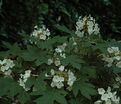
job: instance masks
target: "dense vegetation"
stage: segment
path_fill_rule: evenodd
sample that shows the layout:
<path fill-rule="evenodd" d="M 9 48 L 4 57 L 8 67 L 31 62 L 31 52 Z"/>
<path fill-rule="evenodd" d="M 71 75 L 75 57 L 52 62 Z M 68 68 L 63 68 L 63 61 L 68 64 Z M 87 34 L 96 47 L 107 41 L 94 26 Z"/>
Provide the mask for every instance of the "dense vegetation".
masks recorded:
<path fill-rule="evenodd" d="M 1 37 L 0 46 L 0 104 L 120 104 L 121 92 L 121 42 L 120 44 L 121 36 L 121 24 L 120 26 L 121 18 L 121 0 L 54 0 L 31 0 L 27 1 L 23 0 L 0 0 L 0 39 Z"/>

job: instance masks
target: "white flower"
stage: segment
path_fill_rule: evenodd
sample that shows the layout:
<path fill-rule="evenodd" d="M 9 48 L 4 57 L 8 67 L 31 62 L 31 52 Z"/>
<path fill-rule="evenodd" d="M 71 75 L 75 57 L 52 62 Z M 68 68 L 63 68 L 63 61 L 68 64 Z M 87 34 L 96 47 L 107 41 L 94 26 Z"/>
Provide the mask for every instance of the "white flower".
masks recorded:
<path fill-rule="evenodd" d="M 51 70 L 51 75 L 54 75 L 55 73 L 55 72 L 52 68 Z"/>
<path fill-rule="evenodd" d="M 111 67 L 114 60 L 114 58 L 110 57 L 112 58 L 106 57 L 108 56 L 103 55 L 103 59 L 101 60 L 105 60 L 103 61 L 107 62 L 107 66 L 110 67 Z"/>
<path fill-rule="evenodd" d="M 63 51 L 59 48 L 57 48 L 56 47 L 55 52 L 60 53 Z"/>
<path fill-rule="evenodd" d="M 114 96 L 118 93 L 116 91 L 112 93 L 113 95 Z"/>
<path fill-rule="evenodd" d="M 29 91 L 31 89 L 29 88 L 25 88 L 25 91 Z"/>
<path fill-rule="evenodd" d="M 7 71 L 6 72 L 5 70 L 4 75 L 9 76 L 11 75 L 12 71 L 10 70 Z"/>
<path fill-rule="evenodd" d="M 61 64 L 59 58 L 56 58 L 55 62 L 54 62 L 56 66 L 59 66 Z"/>
<path fill-rule="evenodd" d="M 54 50 L 58 53 L 60 53 L 64 51 L 66 46 L 68 45 L 65 43 L 63 45 L 57 46 L 58 47 Z"/>
<path fill-rule="evenodd" d="M 105 92 L 106 91 L 102 88 L 98 88 L 98 93 L 101 95 L 103 95 Z"/>
<path fill-rule="evenodd" d="M 61 82 L 60 82 L 56 84 L 57 88 L 59 89 L 63 87 L 65 85 Z"/>
<path fill-rule="evenodd" d="M 73 45 L 77 45 L 76 41 L 75 43 L 74 41 Z"/>
<path fill-rule="evenodd" d="M 61 52 L 60 55 L 62 58 L 66 58 L 66 57 L 65 53 L 62 54 Z"/>
<path fill-rule="evenodd" d="M 35 29 L 32 33 L 31 36 L 33 36 L 41 40 L 45 40 L 48 39 L 46 38 L 50 36 L 50 32 L 44 25 L 42 28 L 38 28 L 37 25 Z M 31 41 L 31 40 L 30 39 L 30 41 Z"/>
<path fill-rule="evenodd" d="M 9 69 L 9 66 L 2 66 L 1 69 L 2 72 L 4 72 Z"/>
<path fill-rule="evenodd" d="M 121 61 L 120 61 L 115 65 L 119 68 L 121 68 Z"/>
<path fill-rule="evenodd" d="M 0 65 L 3 65 L 4 64 L 3 61 L 0 60 Z"/>
<path fill-rule="evenodd" d="M 49 29 L 46 29 L 46 35 L 49 36 L 50 36 L 50 32 Z"/>
<path fill-rule="evenodd" d="M 26 70 L 23 78 L 26 79 L 30 77 L 31 71 L 32 70 Z"/>
<path fill-rule="evenodd" d="M 53 61 L 52 59 L 48 59 L 48 65 L 50 65 L 54 62 Z"/>
<path fill-rule="evenodd" d="M 111 98 L 112 100 L 115 104 L 119 104 L 120 100 L 120 98 L 116 96 L 114 96 Z"/>
<path fill-rule="evenodd" d="M 108 100 L 108 94 L 102 94 L 101 99 L 101 100 L 106 101 Z"/>
<path fill-rule="evenodd" d="M 101 95 L 101 100 L 99 100 L 99 103 L 98 102 L 93 104 L 100 104 L 101 103 L 101 104 L 104 103 L 104 104 L 119 104 L 120 101 L 120 98 L 116 96 L 116 94 L 117 92 L 111 92 L 111 87 L 108 87 L 107 91 L 104 90 L 103 88 L 100 88 L 98 89 L 98 93 Z M 102 101 L 102 102 L 101 102 Z"/>
<path fill-rule="evenodd" d="M 119 85 L 117 84 L 113 84 L 113 88 L 119 88 Z"/>
<path fill-rule="evenodd" d="M 89 16 L 88 17 L 86 16 L 82 18 L 81 15 L 76 23 L 77 27 L 76 25 L 76 30 L 75 35 L 76 33 L 78 37 L 83 37 L 84 35 L 84 33 L 88 33 L 89 35 L 94 34 L 96 35 L 99 34 L 99 30 L 100 30 L 97 23 L 95 23 L 95 19 L 93 17 Z"/>
<path fill-rule="evenodd" d="M 4 59 L 4 60 L 0 62 L 0 63 L 2 66 L 2 70 L 8 70 L 9 68 L 13 68 L 15 65 L 11 59 Z"/>
<path fill-rule="evenodd" d="M 98 24 L 95 24 L 94 30 L 94 34 L 99 34 L 100 32 L 100 27 L 99 29 Z"/>
<path fill-rule="evenodd" d="M 59 75 L 55 75 L 52 80 L 51 85 L 51 87 L 57 87 L 59 89 L 63 87 L 64 86 L 63 81 L 64 83 L 64 77 L 58 76 Z"/>
<path fill-rule="evenodd" d="M 94 31 L 93 29 L 94 25 L 93 21 L 88 21 L 87 23 L 88 27 L 88 32 L 90 36 Z"/>
<path fill-rule="evenodd" d="M 69 70 L 68 73 L 68 80 L 67 84 L 70 86 L 72 86 L 76 79 L 76 76 L 75 78 L 74 73 Z"/>
<path fill-rule="evenodd" d="M 64 66 L 61 65 L 59 68 L 60 71 L 64 71 Z"/>
<path fill-rule="evenodd" d="M 49 77 L 50 76 L 46 73 L 45 72 L 45 77 Z"/>
<path fill-rule="evenodd" d="M 51 85 L 51 87 L 57 87 L 59 89 L 63 87 L 65 85 L 61 82 L 52 82 Z"/>
<path fill-rule="evenodd" d="M 6 61 L 6 65 L 11 68 L 13 68 L 15 65 L 12 60 L 8 59 Z"/>
<path fill-rule="evenodd" d="M 110 99 L 109 98 L 106 102 L 105 100 L 105 104 L 112 104 Z"/>
<path fill-rule="evenodd" d="M 102 102 L 103 101 L 99 100 L 95 102 L 93 103 L 95 104 L 102 104 Z"/>
<path fill-rule="evenodd" d="M 46 40 L 46 35 L 40 35 L 40 37 L 39 38 L 43 40 Z"/>
<path fill-rule="evenodd" d="M 53 81 L 51 84 L 51 87 L 55 87 L 56 85 L 55 81 L 54 83 Z"/>
<path fill-rule="evenodd" d="M 113 95 L 111 91 L 111 86 L 110 88 L 109 86 L 107 90 L 108 98 L 112 98 Z"/>
<path fill-rule="evenodd" d="M 106 93 L 108 94 L 108 98 L 112 98 L 113 96 L 114 95 L 110 92 Z"/>
<path fill-rule="evenodd" d="M 55 75 L 53 78 L 53 82 L 63 82 L 64 81 L 64 77 L 62 77 Z"/>
<path fill-rule="evenodd" d="M 120 83 L 121 79 L 120 77 L 116 77 L 115 79 L 118 83 L 119 81 Z"/>
<path fill-rule="evenodd" d="M 111 92 L 111 87 L 108 87 L 107 92 Z"/>
<path fill-rule="evenodd" d="M 107 48 L 107 50 L 109 53 L 113 53 L 114 52 L 112 48 L 108 47 L 110 48 Z"/>
<path fill-rule="evenodd" d="M 20 86 L 21 86 L 26 90 L 24 91 L 28 91 L 29 88 L 25 88 L 25 84 L 27 80 L 30 76 L 31 74 L 31 70 L 27 70 L 26 69 L 25 74 L 20 74 L 20 76 L 19 81 L 18 81 Z"/>
<path fill-rule="evenodd" d="M 121 57 L 119 56 L 115 56 L 114 59 L 119 60 L 117 61 L 121 60 Z"/>
<path fill-rule="evenodd" d="M 12 70 L 10 70 L 11 67 L 12 69 L 15 65 L 11 59 L 4 59 L 2 62 L 0 59 L 0 69 L 4 74 L 6 76 L 10 76 L 10 75 L 12 72 Z"/>
<path fill-rule="evenodd" d="M 24 89 L 25 87 L 25 82 L 20 78 L 19 77 L 19 82 L 18 80 L 20 87 L 21 85 Z"/>
<path fill-rule="evenodd" d="M 84 36 L 84 32 L 76 31 L 75 34 L 77 34 L 78 37 L 82 38 Z"/>
<path fill-rule="evenodd" d="M 118 55 L 120 51 L 119 52 L 119 47 L 111 47 L 107 48 L 107 51 L 110 53 L 115 53 L 113 54 Z"/>

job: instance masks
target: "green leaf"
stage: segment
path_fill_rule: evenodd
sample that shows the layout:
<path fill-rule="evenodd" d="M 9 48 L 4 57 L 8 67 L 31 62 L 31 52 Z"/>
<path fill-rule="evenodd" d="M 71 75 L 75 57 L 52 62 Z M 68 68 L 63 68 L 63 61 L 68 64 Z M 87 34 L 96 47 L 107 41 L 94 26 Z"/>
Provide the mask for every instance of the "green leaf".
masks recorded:
<path fill-rule="evenodd" d="M 61 31 L 67 33 L 71 35 L 74 35 L 76 33 L 72 30 L 70 30 L 66 27 L 64 25 L 62 26 L 58 24 L 54 26 L 56 27 L 56 28 Z"/>
<path fill-rule="evenodd" d="M 40 49 L 34 46 L 32 46 L 28 45 L 27 48 L 26 52 L 25 50 L 21 57 L 24 57 L 22 58 L 26 61 L 34 61 L 36 59 L 41 58 L 41 56 L 47 56 L 45 54 L 47 53 L 45 52 L 44 52 Z"/>
<path fill-rule="evenodd" d="M 30 98 L 29 94 L 23 91 L 18 95 L 18 101 L 22 102 L 21 103 L 21 104 L 25 104 L 26 102 L 30 100 Z"/>
<path fill-rule="evenodd" d="M 6 51 L 2 52 L 4 51 L 0 52 L 0 57 L 3 58 L 8 57 L 10 54 L 18 56 L 22 56 L 21 55 L 23 52 L 20 48 L 18 44 L 16 43 L 12 45 L 6 42 L 3 42 L 3 44 L 10 50 Z"/>
<path fill-rule="evenodd" d="M 46 90 L 46 85 L 48 84 L 44 81 L 46 77 L 45 76 L 45 72 L 42 72 L 37 78 L 37 79 L 32 78 L 28 79 L 27 83 L 26 81 L 26 86 L 29 86 L 27 87 L 34 85 L 34 87 L 37 91 L 31 93 L 31 95 L 39 95 L 41 92 Z"/>
<path fill-rule="evenodd" d="M 34 77 L 29 77 L 27 80 L 26 84 L 25 82 L 25 87 L 28 88 L 29 88 L 33 85 L 35 84 L 36 80 Z"/>
<path fill-rule="evenodd" d="M 9 52 L 7 51 L 1 51 L 0 54 L 0 59 L 3 59 L 8 57 L 9 56 Z"/>
<path fill-rule="evenodd" d="M 65 66 L 68 66 L 66 65 L 70 64 L 75 68 L 80 69 L 81 68 L 81 64 L 79 63 L 84 63 L 86 62 L 77 56 L 75 55 L 71 55 L 66 58 L 67 59 L 62 60 L 62 64 Z"/>
<path fill-rule="evenodd" d="M 55 43 L 65 43 L 66 42 L 68 37 L 66 36 L 55 36 L 55 37 L 51 39 L 55 45 Z"/>
<path fill-rule="evenodd" d="M 8 42 L 3 41 L 2 43 L 5 47 L 9 49 L 12 48 L 12 45 Z"/>
<path fill-rule="evenodd" d="M 23 104 L 25 104 L 29 99 L 30 101 L 29 93 L 28 95 L 20 85 L 19 87 L 19 84 L 17 82 L 10 78 L 0 78 L 0 90 L 1 88 L 0 92 L 0 96 L 2 96 L 6 95 L 13 99 L 15 95 L 20 94 L 18 96 L 18 100 Z"/>
<path fill-rule="evenodd" d="M 9 78 L 0 78 L 0 90 L 1 88 L 0 92 L 0 96 L 7 95 L 7 94 L 10 89 L 11 84 L 13 81 Z"/>
<path fill-rule="evenodd" d="M 41 57 L 37 59 L 35 63 L 37 66 L 38 66 L 44 63 L 47 63 L 47 58 L 43 57 Z"/>
<path fill-rule="evenodd" d="M 11 99 L 12 98 L 16 95 L 20 93 L 21 93 L 22 89 L 18 84 L 19 83 L 14 82 L 10 84 L 12 85 L 8 87 L 10 87 L 10 89 L 8 95 Z"/>
<path fill-rule="evenodd" d="M 48 12 L 48 4 L 47 3 L 43 3 L 37 8 L 39 8 L 41 13 L 43 14 L 47 14 Z"/>
<path fill-rule="evenodd" d="M 85 67 L 81 68 L 80 72 L 82 72 L 82 74 L 86 75 L 87 78 L 96 78 L 96 71 L 95 67 L 93 67 L 86 65 L 88 66 L 83 66 Z"/>
<path fill-rule="evenodd" d="M 19 83 L 17 83 L 13 80 L 10 78 L 0 78 L 0 90 L 1 88 L 0 92 L 0 96 L 7 95 L 12 98 L 16 95 L 21 92 L 20 89 L 21 91 L 21 87 L 17 84 Z M 16 90 L 15 91 L 15 89 L 16 89 Z"/>
<path fill-rule="evenodd" d="M 46 82 L 44 81 L 46 77 L 45 76 L 45 72 L 44 72 L 40 74 L 36 80 L 36 83 L 34 84 L 36 89 L 38 90 L 42 90 L 42 91 L 46 89 Z"/>
<path fill-rule="evenodd" d="M 71 16 L 70 13 L 66 10 L 67 9 L 62 7 L 61 9 L 61 13 L 62 12 L 68 16 L 70 17 Z"/>
<path fill-rule="evenodd" d="M 117 74 L 121 73 L 121 69 L 115 66 L 113 66 L 112 69 L 115 74 Z"/>
<path fill-rule="evenodd" d="M 16 42 L 14 45 L 13 44 L 9 51 L 9 53 L 17 56 L 21 56 L 22 52 L 23 52 L 20 48 Z"/>
<path fill-rule="evenodd" d="M 95 89 L 94 90 L 94 85 L 93 85 L 90 83 L 85 82 L 81 81 L 77 81 L 79 82 L 75 82 L 73 86 L 73 92 L 76 97 L 79 92 L 80 91 L 83 96 L 90 100 L 91 100 L 91 96 L 98 94 L 97 93 Z"/>
<path fill-rule="evenodd" d="M 54 104 L 54 101 L 58 102 L 60 104 L 67 104 L 67 102 L 64 96 L 66 95 L 66 92 L 62 90 L 52 89 L 54 88 L 51 89 L 50 87 L 48 90 L 42 93 L 42 97 L 40 97 L 33 102 L 36 102 L 38 104 L 42 104 L 40 103 L 45 104 Z"/>

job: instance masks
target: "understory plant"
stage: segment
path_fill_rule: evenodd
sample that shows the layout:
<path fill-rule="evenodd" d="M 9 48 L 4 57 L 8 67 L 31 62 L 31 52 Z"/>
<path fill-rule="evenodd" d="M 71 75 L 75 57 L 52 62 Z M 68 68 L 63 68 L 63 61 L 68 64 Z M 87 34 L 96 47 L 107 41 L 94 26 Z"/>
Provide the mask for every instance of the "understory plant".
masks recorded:
<path fill-rule="evenodd" d="M 90 15 L 83 17 L 81 15 L 76 23 L 75 30 L 70 30 L 66 27 L 59 24 L 55 25 L 56 29 L 60 31 L 63 36 L 59 36 L 51 37 L 52 32 L 44 25 L 40 27 L 36 26 L 33 31 L 30 35 L 23 33 L 20 34 L 23 38 L 21 43 L 10 44 L 6 42 L 3 43 L 7 49 L 6 51 L 1 51 L 0 54 L 0 103 L 3 104 L 120 104 L 121 90 L 121 50 L 120 52 L 121 47 L 121 43 L 115 40 L 110 40 L 106 41 L 102 39 L 100 32 L 99 26 L 94 18 Z"/>

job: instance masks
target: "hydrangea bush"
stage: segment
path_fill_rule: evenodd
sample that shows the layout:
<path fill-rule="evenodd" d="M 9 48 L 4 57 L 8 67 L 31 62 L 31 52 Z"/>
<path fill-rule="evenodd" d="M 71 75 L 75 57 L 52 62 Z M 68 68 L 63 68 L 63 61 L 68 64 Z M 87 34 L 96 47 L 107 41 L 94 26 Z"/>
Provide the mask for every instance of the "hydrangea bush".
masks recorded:
<path fill-rule="evenodd" d="M 20 34 L 23 36 L 23 43 L 16 43 L 12 45 L 6 42 L 2 43 L 9 49 L 3 52 L 0 52 L 0 102 L 3 104 L 120 104 L 121 90 L 121 53 L 120 51 L 121 47 L 121 43 L 117 41 L 113 40 L 109 40 L 107 41 L 103 40 L 101 36 L 99 27 L 94 18 L 90 16 L 86 16 L 84 17 L 80 16 L 75 26 L 75 30 L 69 30 L 67 27 L 59 25 L 54 26 L 66 36 L 59 36 L 51 37 L 51 31 L 47 27 L 43 25 L 42 27 L 35 26 L 35 30 L 29 36 L 24 34 Z"/>

